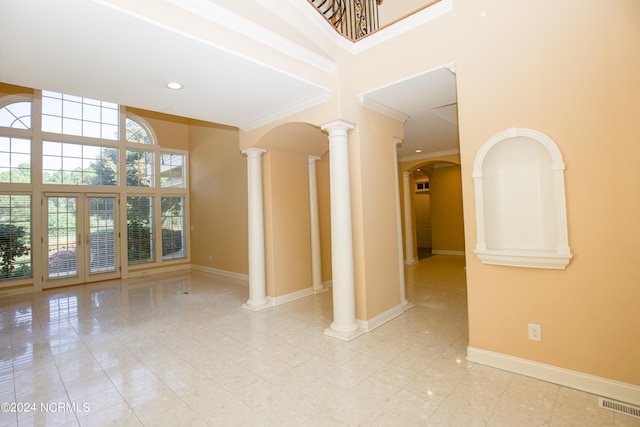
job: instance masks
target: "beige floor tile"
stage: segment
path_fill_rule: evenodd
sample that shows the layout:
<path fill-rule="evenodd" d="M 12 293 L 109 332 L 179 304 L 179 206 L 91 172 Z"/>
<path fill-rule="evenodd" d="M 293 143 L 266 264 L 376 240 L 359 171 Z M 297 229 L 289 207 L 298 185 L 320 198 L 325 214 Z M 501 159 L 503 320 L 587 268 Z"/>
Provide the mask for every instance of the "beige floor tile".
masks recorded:
<path fill-rule="evenodd" d="M 91 284 L 0 299 L 0 399 L 7 401 L 58 402 L 89 406 L 89 412 L 0 414 L 0 427 L 15 426 L 18 420 L 27 425 L 138 426 L 418 426 L 594 426 L 639 427 L 638 419 L 597 408 L 596 396 L 465 361 L 468 333 L 463 257 L 436 255 L 406 269 L 407 297 L 415 306 L 390 322 L 348 343 L 323 334 L 332 321 L 332 295 L 329 291 L 256 313 L 241 309 L 249 293 L 245 282 L 194 271 Z"/>

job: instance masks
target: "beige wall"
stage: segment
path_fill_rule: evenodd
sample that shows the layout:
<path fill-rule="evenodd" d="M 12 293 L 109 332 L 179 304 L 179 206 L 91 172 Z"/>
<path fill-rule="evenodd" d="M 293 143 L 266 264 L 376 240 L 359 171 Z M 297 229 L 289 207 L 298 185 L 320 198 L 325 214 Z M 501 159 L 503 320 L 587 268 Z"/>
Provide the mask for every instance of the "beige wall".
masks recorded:
<path fill-rule="evenodd" d="M 270 149 L 264 156 L 263 162 L 265 222 L 266 258 L 267 295 L 276 297 L 311 288 L 311 253 L 308 178 L 308 156 L 303 154 L 283 152 Z"/>
<path fill-rule="evenodd" d="M 349 140 L 350 169 L 351 175 L 355 281 L 356 291 L 356 318 L 364 320 L 369 320 L 400 304 L 400 289 L 398 253 L 395 174 L 394 155 L 394 137 L 403 137 L 402 123 L 363 108 L 357 129 L 351 132 Z"/>
<path fill-rule="evenodd" d="M 385 0 L 378 8 L 380 27 L 383 27 L 413 13 L 418 10 L 422 9 L 428 5 L 434 3 L 434 0 L 404 0 L 400 1 L 396 0 Z"/>
<path fill-rule="evenodd" d="M 628 383 L 640 385 L 640 340 L 636 339 L 640 313 L 636 306 L 640 298 L 640 272 L 634 267 L 640 233 L 640 198 L 632 196 L 638 193 L 640 170 L 633 163 L 640 155 L 640 129 L 636 123 L 640 113 L 640 3 L 635 0 L 554 2 L 455 0 L 452 12 L 359 55 L 360 68 L 379 72 L 362 74 L 355 91 L 363 92 L 452 62 L 456 62 L 468 294 L 470 346 Z M 471 175 L 474 160 L 483 142 L 509 127 L 524 127 L 543 132 L 556 142 L 564 158 L 569 245 L 575 257 L 564 271 L 482 265 L 473 252 L 476 242 L 474 187 Z M 527 323 L 542 325 L 542 342 L 527 340 Z"/>
<path fill-rule="evenodd" d="M 640 236 L 640 198 L 636 197 L 640 171 L 632 162 L 640 156 L 640 131 L 636 123 L 640 114 L 640 4 L 635 0 L 563 2 L 504 2 L 484 1 L 481 7 L 472 1 L 455 3 L 466 10 L 458 13 L 456 25 L 470 43 L 456 52 L 466 236 L 470 340 L 472 346 L 629 383 L 640 384 L 640 340 L 636 339 L 640 317 L 637 303 L 640 299 L 640 273 L 635 266 L 637 247 Z M 475 157 L 482 144 L 493 135 L 510 127 L 527 127 L 543 132 L 552 138 L 560 148 L 566 165 L 565 177 L 569 242 L 574 258 L 565 271 L 502 267 L 481 264 L 472 252 L 476 242 L 474 189 L 471 174 Z M 541 324 L 542 343 L 527 340 L 527 322 Z"/>
<path fill-rule="evenodd" d="M 432 251 L 449 251 L 460 252 L 464 251 L 464 228 L 460 166 L 451 164 L 445 167 L 433 167 L 430 182 L 431 220 L 432 230 Z"/>
<path fill-rule="evenodd" d="M 247 181 L 247 172 L 246 159 L 238 149 L 238 129 L 201 122 L 192 122 L 189 128 L 189 154 L 191 223 L 194 229 L 191 233 L 191 242 L 192 264 L 240 274 L 248 274 Z"/>
<path fill-rule="evenodd" d="M 330 171 L 329 154 L 327 153 L 320 158 L 317 164 L 318 202 L 320 230 L 321 250 L 322 276 L 323 282 L 332 280 L 331 243 L 331 229 L 330 196 Z"/>
<path fill-rule="evenodd" d="M 164 148 L 185 150 L 189 150 L 189 120 L 181 117 L 129 107 L 126 107 L 126 111 L 137 115 L 143 118 L 151 127 L 157 139 L 158 144 Z"/>

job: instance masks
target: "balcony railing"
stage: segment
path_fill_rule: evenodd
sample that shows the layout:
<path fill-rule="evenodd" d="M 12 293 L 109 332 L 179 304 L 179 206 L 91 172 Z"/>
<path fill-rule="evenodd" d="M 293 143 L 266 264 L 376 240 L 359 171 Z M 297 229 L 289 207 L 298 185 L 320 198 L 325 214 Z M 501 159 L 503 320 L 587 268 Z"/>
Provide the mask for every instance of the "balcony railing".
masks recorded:
<path fill-rule="evenodd" d="M 378 6 L 383 0 L 308 0 L 342 35 L 354 41 L 371 33 L 379 28 Z"/>

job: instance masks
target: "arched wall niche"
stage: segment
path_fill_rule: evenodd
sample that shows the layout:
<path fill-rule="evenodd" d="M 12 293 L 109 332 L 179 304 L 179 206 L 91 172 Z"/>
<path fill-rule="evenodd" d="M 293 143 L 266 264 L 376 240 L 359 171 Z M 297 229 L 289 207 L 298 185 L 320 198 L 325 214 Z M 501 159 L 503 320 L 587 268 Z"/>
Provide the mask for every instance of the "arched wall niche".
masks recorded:
<path fill-rule="evenodd" d="M 476 254 L 482 263 L 519 267 L 565 269 L 572 257 L 568 244 L 564 179 L 564 163 L 557 145 L 547 136 L 535 130 L 519 128 L 510 128 L 492 137 L 482 146 L 475 159 L 473 175 L 475 186 L 477 233 Z"/>

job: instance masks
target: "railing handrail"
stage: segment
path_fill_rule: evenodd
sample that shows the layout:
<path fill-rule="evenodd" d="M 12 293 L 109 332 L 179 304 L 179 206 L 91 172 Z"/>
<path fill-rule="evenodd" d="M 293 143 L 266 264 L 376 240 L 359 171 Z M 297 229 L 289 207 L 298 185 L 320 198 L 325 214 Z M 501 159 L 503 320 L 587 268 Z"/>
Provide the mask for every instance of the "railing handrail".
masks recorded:
<path fill-rule="evenodd" d="M 377 7 L 383 0 L 308 0 L 342 35 L 354 41 L 369 34 L 378 29 L 379 25 L 378 11 Z"/>

